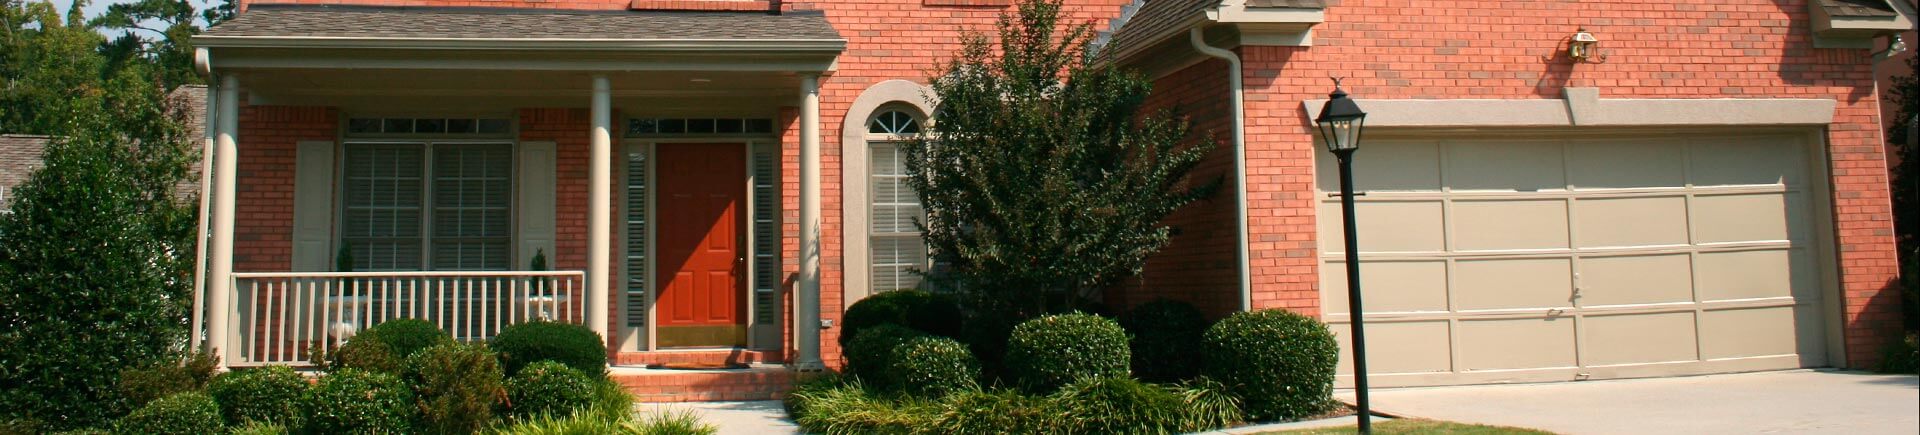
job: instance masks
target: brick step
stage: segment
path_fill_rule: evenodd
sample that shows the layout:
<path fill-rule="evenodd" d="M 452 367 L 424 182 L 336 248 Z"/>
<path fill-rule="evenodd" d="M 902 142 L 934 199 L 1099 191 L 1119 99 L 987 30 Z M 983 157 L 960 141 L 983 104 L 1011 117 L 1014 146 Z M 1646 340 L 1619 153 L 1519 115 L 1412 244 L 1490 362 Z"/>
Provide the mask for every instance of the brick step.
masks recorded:
<path fill-rule="evenodd" d="M 765 351 L 738 349 L 717 349 L 715 350 L 682 350 L 643 352 L 619 352 L 614 359 L 616 365 L 629 366 L 646 366 L 658 364 L 705 364 L 709 365 L 732 364 L 742 365 L 763 364 L 779 364 L 783 362 L 782 351 Z"/>
<path fill-rule="evenodd" d="M 614 366 L 609 375 L 642 403 L 721 401 L 774 400 L 783 398 L 792 389 L 794 374 L 784 366 L 758 366 L 742 369 L 710 370 L 666 370 L 627 366 Z"/>

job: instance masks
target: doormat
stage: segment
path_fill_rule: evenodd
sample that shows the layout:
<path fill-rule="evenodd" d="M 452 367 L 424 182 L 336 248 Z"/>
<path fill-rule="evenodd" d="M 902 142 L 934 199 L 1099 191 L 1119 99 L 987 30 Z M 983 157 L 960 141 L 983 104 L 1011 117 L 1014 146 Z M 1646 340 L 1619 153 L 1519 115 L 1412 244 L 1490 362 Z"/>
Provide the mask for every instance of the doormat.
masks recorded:
<path fill-rule="evenodd" d="M 652 364 L 645 366 L 649 369 L 662 370 L 725 370 L 746 369 L 750 367 L 746 364 L 738 363 L 668 363 L 664 364 Z"/>

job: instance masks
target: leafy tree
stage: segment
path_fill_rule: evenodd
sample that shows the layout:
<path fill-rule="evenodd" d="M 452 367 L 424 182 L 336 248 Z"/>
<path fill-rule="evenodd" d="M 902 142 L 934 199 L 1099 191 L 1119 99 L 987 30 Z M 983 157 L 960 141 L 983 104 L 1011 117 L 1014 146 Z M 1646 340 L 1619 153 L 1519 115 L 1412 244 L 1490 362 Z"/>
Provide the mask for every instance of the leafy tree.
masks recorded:
<path fill-rule="evenodd" d="M 0 0 L 5 5 L 0 10 L 0 133 L 51 134 L 58 124 L 66 121 L 64 114 L 73 112 L 74 96 L 88 93 L 99 86 L 105 66 L 104 59 L 94 51 L 106 39 L 85 23 L 81 13 L 85 0 L 76 1 L 65 19 L 47 2 L 26 3 L 21 0 Z"/>
<path fill-rule="evenodd" d="M 1887 137 L 1890 144 L 1897 150 L 1898 160 L 1897 166 L 1891 168 L 1893 200 L 1899 252 L 1903 257 L 1903 300 L 1905 326 L 1908 331 L 1920 330 L 1920 281 L 1920 247 L 1920 150 L 1909 146 L 1912 140 L 1910 131 L 1920 113 L 1920 78 L 1913 74 L 1894 77 L 1889 92 L 1891 98 L 1886 103 L 1897 107 L 1893 119 L 1885 120 L 1888 126 Z M 1907 61 L 1914 71 L 1920 71 L 1920 56 L 1910 56 Z"/>
<path fill-rule="evenodd" d="M 123 70 L 96 86 L 77 86 L 67 102 L 42 107 L 41 119 L 54 120 L 42 167 L 15 189 L 10 214 L 0 216 L 0 421 L 38 422 L 45 431 L 99 426 L 128 409 L 115 389 L 122 368 L 147 366 L 180 356 L 187 332 L 195 234 L 194 209 L 173 195 L 174 184 L 186 178 L 192 140 L 180 121 L 188 109 L 172 104 L 140 67 Z"/>
<path fill-rule="evenodd" d="M 93 18 L 89 24 L 97 28 L 127 30 L 121 36 L 101 46 L 101 51 L 108 58 L 110 70 L 119 70 L 137 58 L 148 60 L 158 68 L 161 84 L 167 88 L 201 81 L 193 67 L 194 51 L 189 39 L 202 30 L 193 20 L 200 15 L 187 0 L 138 0 L 133 2 L 112 4 L 101 16 Z M 218 9 L 210 9 L 205 17 L 210 21 L 216 17 Z"/>
<path fill-rule="evenodd" d="M 1177 208 L 1211 194 L 1219 180 L 1195 183 L 1187 175 L 1215 145 L 1211 137 L 1191 140 L 1188 121 L 1165 112 L 1141 114 L 1152 81 L 1093 57 L 1089 25 L 1061 23 L 1059 0 L 1025 0 L 1015 12 L 1000 16 L 997 42 L 977 33 L 966 37 L 963 49 L 931 80 L 939 108 L 925 136 L 904 147 L 909 179 L 929 213 L 920 226 L 936 260 L 951 271 L 941 274 L 973 298 L 973 307 L 1023 318 L 1085 306 L 1092 293 L 1140 271 L 1147 257 L 1168 243 L 1172 230 L 1160 222 Z"/>

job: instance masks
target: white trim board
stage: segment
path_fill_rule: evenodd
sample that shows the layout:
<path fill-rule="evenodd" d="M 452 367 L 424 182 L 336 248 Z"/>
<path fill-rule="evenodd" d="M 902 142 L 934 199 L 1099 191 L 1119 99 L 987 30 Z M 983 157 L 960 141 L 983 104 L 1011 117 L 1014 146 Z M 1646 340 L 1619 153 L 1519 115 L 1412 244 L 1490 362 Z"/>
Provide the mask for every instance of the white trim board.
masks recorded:
<path fill-rule="evenodd" d="M 1751 126 L 1774 125 L 1822 125 L 1832 123 L 1837 102 L 1830 99 L 1600 99 L 1598 88 L 1566 88 L 1564 99 L 1438 99 L 1434 100 L 1356 99 L 1362 110 L 1368 112 L 1367 127 L 1523 127 L 1612 126 Z M 1308 119 L 1316 119 L 1326 99 L 1302 101 L 1303 109 Z"/>

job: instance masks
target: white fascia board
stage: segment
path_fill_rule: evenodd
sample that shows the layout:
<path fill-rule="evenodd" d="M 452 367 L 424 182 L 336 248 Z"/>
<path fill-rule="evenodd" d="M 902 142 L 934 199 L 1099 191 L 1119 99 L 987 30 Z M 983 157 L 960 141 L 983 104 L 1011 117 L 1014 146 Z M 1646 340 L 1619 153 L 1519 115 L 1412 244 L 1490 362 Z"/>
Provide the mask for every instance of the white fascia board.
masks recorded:
<path fill-rule="evenodd" d="M 843 52 L 848 42 L 844 39 L 573 39 L 551 38 L 434 38 L 289 36 L 195 36 L 192 41 L 196 46 L 214 48 L 315 48 L 382 49 L 473 50 L 602 50 L 680 52 L 732 52 L 736 51 Z"/>
<path fill-rule="evenodd" d="M 1896 15 L 1884 17 L 1833 17 L 1816 2 L 1809 1 L 1811 28 L 1816 48 L 1874 48 L 1873 38 L 1897 34 L 1914 28 L 1918 13 L 1906 1 L 1888 1 L 1893 8 Z"/>
<path fill-rule="evenodd" d="M 1417 100 L 1359 99 L 1355 101 L 1368 115 L 1366 127 L 1562 127 L 1613 126 L 1746 126 L 1825 125 L 1833 122 L 1836 101 L 1829 99 L 1598 99 L 1596 91 L 1569 96 L 1575 100 L 1561 99 L 1494 100 L 1484 99 Z M 1326 99 L 1302 101 L 1303 110 L 1309 119 L 1316 119 Z"/>

